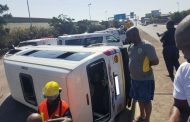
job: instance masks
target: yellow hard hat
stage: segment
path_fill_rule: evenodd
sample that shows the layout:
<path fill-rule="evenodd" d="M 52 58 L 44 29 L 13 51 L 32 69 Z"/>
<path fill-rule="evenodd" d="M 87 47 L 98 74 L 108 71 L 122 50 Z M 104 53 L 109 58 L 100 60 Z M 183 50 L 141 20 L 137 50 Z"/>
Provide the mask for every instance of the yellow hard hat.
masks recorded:
<path fill-rule="evenodd" d="M 58 83 L 54 81 L 48 81 L 50 82 L 46 83 L 42 91 L 43 93 L 43 95 L 48 97 L 49 96 L 54 96 L 59 94 L 59 92 L 61 89 Z"/>

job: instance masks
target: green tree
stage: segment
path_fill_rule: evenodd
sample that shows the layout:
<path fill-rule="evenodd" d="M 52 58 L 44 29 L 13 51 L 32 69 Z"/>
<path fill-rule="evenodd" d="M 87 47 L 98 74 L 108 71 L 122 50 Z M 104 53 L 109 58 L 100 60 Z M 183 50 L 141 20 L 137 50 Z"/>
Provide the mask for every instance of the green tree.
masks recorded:
<path fill-rule="evenodd" d="M 68 17 L 66 17 L 66 16 L 62 14 L 57 17 L 53 17 L 49 24 L 51 25 L 49 26 L 52 26 L 54 30 L 54 35 L 56 36 L 64 34 L 71 34 L 76 33 L 76 27 L 73 21 L 75 20 Z"/>
<path fill-rule="evenodd" d="M 175 21 L 177 23 L 178 23 L 184 18 L 188 15 L 190 14 L 190 9 L 188 10 L 187 10 L 179 12 L 175 12 L 170 15 L 171 19 Z"/>
<path fill-rule="evenodd" d="M 100 31 L 105 29 L 103 25 L 91 25 L 89 28 L 88 32 L 91 33 L 92 33 L 96 31 Z"/>
<path fill-rule="evenodd" d="M 103 21 L 99 23 L 103 26 L 104 26 L 105 29 L 109 28 L 109 22 L 107 21 Z"/>
<path fill-rule="evenodd" d="M 1 5 L 0 3 L 0 48 L 3 48 L 7 45 L 6 40 L 6 35 L 9 33 L 9 29 L 5 28 L 4 25 L 6 25 L 6 19 L 9 17 L 11 17 L 11 14 L 3 14 L 10 9 L 8 7 L 7 5 Z"/>
<path fill-rule="evenodd" d="M 77 33 L 81 34 L 80 33 L 88 32 L 89 29 L 91 25 L 90 21 L 86 20 L 80 20 L 82 21 L 78 21 L 77 24 Z"/>
<path fill-rule="evenodd" d="M 37 39 L 45 37 L 51 37 L 53 36 L 52 31 L 53 31 L 52 29 L 40 28 L 36 27 L 32 27 L 32 28 L 21 29 L 19 28 L 11 30 L 11 31 L 8 35 L 7 37 L 9 41 L 8 42 L 9 44 L 13 44 L 17 46 L 19 43 L 19 42 L 33 39 Z"/>

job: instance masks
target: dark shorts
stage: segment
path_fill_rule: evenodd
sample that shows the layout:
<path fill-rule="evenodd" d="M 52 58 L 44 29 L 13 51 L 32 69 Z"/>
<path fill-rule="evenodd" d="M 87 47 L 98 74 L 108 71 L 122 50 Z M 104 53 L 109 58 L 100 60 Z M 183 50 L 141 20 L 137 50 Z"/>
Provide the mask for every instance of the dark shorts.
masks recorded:
<path fill-rule="evenodd" d="M 154 95 L 155 85 L 154 80 L 141 81 L 137 80 L 132 80 L 131 83 L 130 96 L 135 100 L 146 103 L 151 102 L 149 101 L 153 100 Z"/>

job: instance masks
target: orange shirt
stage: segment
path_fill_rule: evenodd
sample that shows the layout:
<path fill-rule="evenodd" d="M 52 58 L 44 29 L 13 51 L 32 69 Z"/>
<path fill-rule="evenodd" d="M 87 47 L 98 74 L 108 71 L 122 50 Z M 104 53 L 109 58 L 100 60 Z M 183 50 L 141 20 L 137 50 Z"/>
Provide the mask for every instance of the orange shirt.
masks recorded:
<path fill-rule="evenodd" d="M 47 99 L 46 99 L 42 101 L 38 107 L 38 109 L 42 117 L 43 122 L 44 121 L 48 121 L 46 120 L 51 119 L 55 116 L 63 117 L 63 116 L 68 109 L 69 108 L 67 103 L 63 100 L 61 100 L 62 104 L 61 103 L 62 107 L 62 109 L 60 106 L 60 100 L 57 107 L 55 111 L 50 117 L 48 113 Z M 60 107 L 61 108 L 61 112 L 60 109 Z"/>

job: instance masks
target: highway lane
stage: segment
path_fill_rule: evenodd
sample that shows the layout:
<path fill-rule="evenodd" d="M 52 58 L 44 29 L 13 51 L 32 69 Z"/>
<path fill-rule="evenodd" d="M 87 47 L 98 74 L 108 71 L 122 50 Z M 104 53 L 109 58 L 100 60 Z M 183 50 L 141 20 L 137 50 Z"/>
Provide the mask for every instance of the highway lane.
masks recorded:
<path fill-rule="evenodd" d="M 138 28 L 142 29 L 143 31 L 147 33 L 154 38 L 159 41 L 159 38 L 156 33 L 159 32 L 157 33 L 162 33 L 166 31 L 166 25 L 159 25 L 159 24 L 156 26 L 153 25 L 155 24 L 151 24 L 146 26 L 138 25 Z"/>

